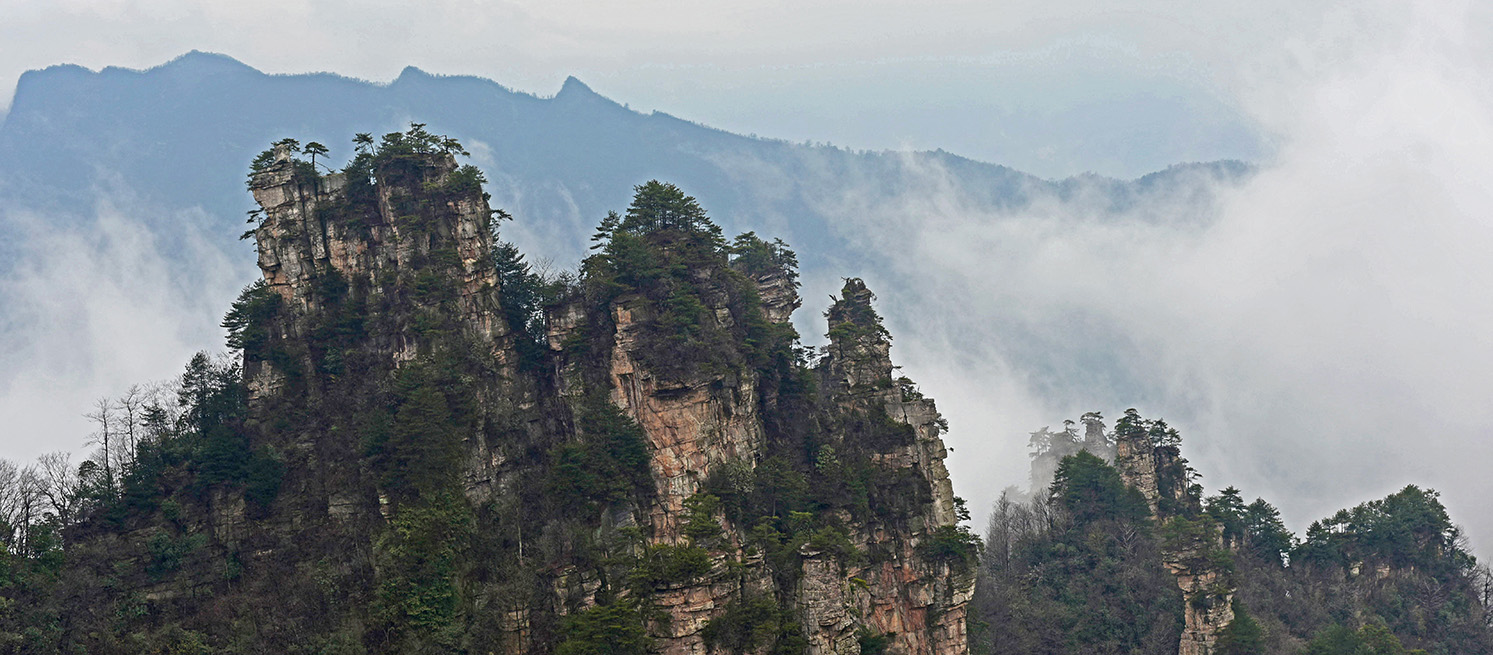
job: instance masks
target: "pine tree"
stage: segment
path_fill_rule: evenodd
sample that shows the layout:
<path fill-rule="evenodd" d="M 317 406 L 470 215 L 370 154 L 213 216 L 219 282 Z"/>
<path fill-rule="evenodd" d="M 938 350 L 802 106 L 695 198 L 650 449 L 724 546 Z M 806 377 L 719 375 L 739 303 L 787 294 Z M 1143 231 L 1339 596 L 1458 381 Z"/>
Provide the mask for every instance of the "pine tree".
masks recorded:
<path fill-rule="evenodd" d="M 1232 606 L 1234 619 L 1221 631 L 1218 642 L 1218 655 L 1264 655 L 1265 651 L 1263 630 L 1248 612 L 1241 601 L 1235 597 Z"/>

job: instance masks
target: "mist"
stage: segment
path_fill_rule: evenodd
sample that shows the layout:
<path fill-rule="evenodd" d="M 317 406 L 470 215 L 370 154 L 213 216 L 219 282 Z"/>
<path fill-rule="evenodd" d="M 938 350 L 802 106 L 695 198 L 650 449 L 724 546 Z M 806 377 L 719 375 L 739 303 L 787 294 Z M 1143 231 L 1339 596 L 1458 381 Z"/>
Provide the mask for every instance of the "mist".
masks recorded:
<path fill-rule="evenodd" d="M 1028 432 L 1097 409 L 1112 420 L 1130 406 L 1182 429 L 1185 451 L 1211 492 L 1231 484 L 1280 506 L 1292 527 L 1413 483 L 1434 487 L 1479 545 L 1493 541 L 1493 521 L 1480 504 L 1492 493 L 1493 419 L 1482 405 L 1493 393 L 1493 341 L 1482 334 L 1493 313 L 1493 190 L 1493 90 L 1489 8 L 1470 2 L 1207 8 L 1161 1 L 1127 13 L 1018 3 L 992 28 L 962 32 L 938 58 L 879 50 L 892 39 L 868 37 L 834 52 L 854 63 L 901 57 L 901 67 L 926 72 L 947 59 L 1018 61 L 987 52 L 992 41 L 1011 52 L 1058 52 L 1078 41 L 1092 52 L 1129 52 L 1134 68 L 1159 67 L 1225 100 L 1187 107 L 1241 112 L 1221 122 L 1257 130 L 1263 159 L 1242 186 L 1218 186 L 1207 198 L 1155 196 L 1118 214 L 1084 198 L 1039 200 L 1015 210 L 991 210 L 930 158 L 906 155 L 895 188 L 877 174 L 845 170 L 844 185 L 820 190 L 810 201 L 863 256 L 806 275 L 796 324 L 808 343 L 822 342 L 823 311 L 847 274 L 866 278 L 895 337 L 893 357 L 950 418 L 951 468 L 957 492 L 969 500 L 977 523 L 1004 486 L 1026 483 Z M 175 375 L 193 351 L 222 348 L 219 319 L 238 290 L 255 277 L 252 250 L 215 247 L 198 228 L 221 219 L 201 210 L 149 207 L 124 188 L 98 189 L 93 214 L 80 224 L 41 212 L 0 208 L 8 265 L 0 271 L 0 408 L 8 457 L 25 461 L 44 451 L 80 448 L 89 429 L 82 415 L 96 397 L 117 395 L 131 384 Z M 598 216 L 583 216 L 572 201 L 541 205 L 494 170 L 501 155 L 473 142 L 474 161 L 490 171 L 494 205 L 516 211 L 502 231 L 535 261 L 569 268 Z M 708 69 L 782 80 L 781 74 L 725 58 L 702 68 L 652 67 L 642 55 L 623 68 L 596 71 L 621 90 L 664 84 L 669 99 Z M 410 60 L 409 50 L 387 49 L 377 60 L 317 59 L 352 74 L 385 78 Z M 556 65 L 574 72 L 597 68 L 579 38 Z M 743 181 L 777 173 L 772 162 L 742 160 L 727 167 Z M 526 63 L 518 81 L 535 87 L 560 74 Z M 464 51 L 426 55 L 455 71 L 472 58 Z M 737 225 L 717 215 L 727 229 L 778 237 L 773 225 Z M 683 49 L 689 58 L 720 45 L 712 35 Z M 156 62 L 182 48 L 174 43 L 134 57 Z M 817 35 L 782 57 L 817 53 Z M 750 109 L 753 116 L 785 113 L 771 102 Z M 1032 77 L 1051 71 L 1033 54 Z M 271 57 L 277 71 L 305 66 Z M 169 243 L 156 226 L 164 216 L 171 226 Z M 617 33 L 611 20 L 584 28 Z M 732 34 L 755 43 L 761 29 Z M 62 56 L 46 49 L 37 66 Z M 568 199 L 565 188 L 538 190 Z M 166 252 L 189 263 L 165 264 Z M 295 43 L 321 42 L 295 32 Z M 819 244 L 792 243 L 802 253 Z"/>
<path fill-rule="evenodd" d="M 1493 390 L 1493 344 L 1484 327 L 1493 316 L 1493 190 L 1493 106 L 1483 17 L 1471 6 L 1452 3 L 1406 11 L 1356 8 L 1329 15 L 1322 30 L 1287 42 L 1289 57 L 1269 62 L 1275 75 L 1248 80 L 1243 95 L 1255 118 L 1275 134 L 1275 155 L 1240 187 L 1219 188 L 1209 205 L 1164 198 L 1119 215 L 1090 212 L 1082 202 L 1040 203 L 1011 212 L 981 211 L 939 166 L 910 156 L 903 162 L 914 182 L 892 193 L 876 186 L 836 190 L 817 200 L 843 234 L 868 254 L 843 272 L 866 277 L 895 337 L 894 358 L 950 419 L 951 468 L 956 491 L 984 511 L 1005 485 L 1025 483 L 1027 433 L 1097 409 L 1112 420 L 1130 406 L 1182 429 L 1184 454 L 1198 468 L 1210 493 L 1230 484 L 1279 505 L 1292 528 L 1412 483 L 1435 488 L 1477 545 L 1493 541 L 1493 522 L 1482 501 L 1493 494 L 1493 420 L 1485 405 Z M 839 285 L 836 279 L 806 280 L 806 314 Z"/>
<path fill-rule="evenodd" d="M 241 288 L 253 279 L 255 271 L 251 247 L 231 252 L 215 244 L 204 227 L 219 219 L 199 210 L 166 210 L 141 203 L 128 189 L 115 187 L 97 191 L 93 214 L 78 222 L 34 211 L 0 209 L 0 233 L 13 236 L 11 258 L 0 277 L 0 387 L 0 441 L 6 445 L 6 458 L 25 463 L 43 453 L 57 451 L 81 452 L 93 428 L 83 416 L 98 398 L 119 396 L 131 385 L 178 376 L 192 354 L 200 350 L 215 352 L 224 348 L 224 333 L 217 323 Z"/>

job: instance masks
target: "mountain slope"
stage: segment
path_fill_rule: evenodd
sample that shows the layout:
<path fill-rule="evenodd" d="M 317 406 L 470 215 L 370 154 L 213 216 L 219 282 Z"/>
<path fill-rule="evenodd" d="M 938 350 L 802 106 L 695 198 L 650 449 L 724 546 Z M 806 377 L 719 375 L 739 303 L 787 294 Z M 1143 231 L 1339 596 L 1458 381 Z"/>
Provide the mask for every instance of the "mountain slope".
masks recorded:
<path fill-rule="evenodd" d="M 457 166 L 448 142 L 417 128 L 367 149 L 342 173 L 322 176 L 283 146 L 256 161 L 250 189 L 260 206 L 255 235 L 262 280 L 246 289 L 223 321 L 239 361 L 192 359 L 174 403 L 153 403 L 109 426 L 132 437 L 67 479 L 73 511 L 26 519 L 0 559 L 0 606 L 24 609 L 0 614 L 0 647 L 19 652 L 562 653 L 856 653 L 868 643 L 910 655 L 965 652 L 964 608 L 971 596 L 978 539 L 955 524 L 962 514 L 944 466 L 943 422 L 933 403 L 893 373 L 888 340 L 865 285 L 852 278 L 829 312 L 830 347 L 814 358 L 801 349 L 788 319 L 799 304 L 793 252 L 747 234 L 728 242 L 695 201 L 667 183 L 641 184 L 629 209 L 601 224 L 602 245 L 573 280 L 540 281 L 497 236 L 502 213 L 491 210 L 477 169 Z"/>
<path fill-rule="evenodd" d="M 241 166 L 267 142 L 290 135 L 330 144 L 336 161 L 348 159 L 347 133 L 399 131 L 412 121 L 437 125 L 469 146 L 492 181 L 492 193 L 527 225 L 513 237 L 539 255 L 572 262 L 596 218 L 628 201 L 626 190 L 647 179 L 670 179 L 697 196 L 729 230 L 755 229 L 780 235 L 791 242 L 820 244 L 804 261 L 806 271 L 847 256 L 842 229 L 825 214 L 824 202 L 850 189 L 893 197 L 925 171 L 934 168 L 986 208 L 1021 206 L 1039 197 L 1092 203 L 1104 210 L 1133 206 L 1139 198 L 1182 189 L 1206 192 L 1206 182 L 1235 179 L 1248 169 L 1235 161 L 1176 167 L 1130 183 L 1087 176 L 1053 183 L 1001 166 L 968 160 L 945 152 L 869 153 L 738 136 L 659 113 L 639 114 L 597 94 L 572 77 L 553 98 L 539 98 L 473 77 L 436 77 L 411 67 L 386 86 L 328 74 L 266 75 L 223 55 L 193 52 L 146 72 L 107 67 L 96 73 L 71 65 L 25 73 L 0 131 L 0 195 L 13 204 L 84 214 L 92 207 L 94 190 L 122 187 L 163 208 L 201 207 L 228 219 L 248 209 L 237 184 L 216 172 Z M 212 227 L 221 239 L 238 236 L 229 221 Z"/>

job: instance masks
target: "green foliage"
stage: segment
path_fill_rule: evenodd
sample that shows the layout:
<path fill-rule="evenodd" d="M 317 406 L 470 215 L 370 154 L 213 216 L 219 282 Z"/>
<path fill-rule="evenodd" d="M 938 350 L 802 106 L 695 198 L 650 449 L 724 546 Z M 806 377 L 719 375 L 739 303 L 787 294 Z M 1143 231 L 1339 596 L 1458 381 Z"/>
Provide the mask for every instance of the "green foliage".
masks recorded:
<path fill-rule="evenodd" d="M 891 341 L 891 335 L 882 324 L 882 320 L 870 302 L 876 297 L 866 289 L 864 284 L 859 278 L 847 278 L 840 296 L 826 313 L 829 327 L 826 337 L 835 343 L 869 342 L 876 343 L 886 343 Z"/>
<path fill-rule="evenodd" d="M 286 471 L 286 467 L 283 456 L 274 448 L 266 446 L 255 450 L 244 470 L 245 499 L 255 511 L 261 514 L 267 510 L 272 502 L 278 495 Z"/>
<path fill-rule="evenodd" d="M 875 633 L 863 628 L 858 633 L 858 640 L 861 655 L 882 655 L 886 653 L 896 635 L 895 632 L 883 634 Z"/>
<path fill-rule="evenodd" d="M 306 154 L 311 157 L 310 163 L 314 169 L 316 162 L 316 157 L 328 155 L 329 151 L 326 146 L 317 142 L 313 141 L 306 144 L 302 150 Z"/>
<path fill-rule="evenodd" d="M 641 428 L 626 414 L 602 396 L 596 395 L 583 400 L 577 409 L 577 422 L 580 434 L 579 441 L 560 445 L 554 450 L 550 489 L 568 506 L 617 502 L 651 489 L 648 446 Z"/>
<path fill-rule="evenodd" d="M 717 538 L 722 534 L 722 530 L 715 517 L 721 510 L 721 502 L 719 497 L 707 493 L 703 494 L 698 493 L 691 496 L 684 501 L 685 513 L 682 531 L 684 535 L 697 542 Z"/>
<path fill-rule="evenodd" d="M 1175 638 L 1158 629 L 1114 641 L 1127 631 L 1105 621 L 1137 607 L 1170 605 L 1163 591 L 1138 574 L 1136 556 L 1146 553 L 1153 564 L 1165 553 L 1166 561 L 1223 573 L 1219 582 L 1184 599 L 1200 608 L 1217 606 L 1237 584 L 1235 619 L 1224 631 L 1218 653 L 1293 653 L 1315 633 L 1311 653 L 1425 652 L 1443 654 L 1490 651 L 1493 642 L 1477 590 L 1487 577 L 1458 543 L 1459 536 L 1434 493 L 1411 486 L 1385 499 L 1366 503 L 1315 524 L 1296 548 L 1275 507 L 1259 498 L 1247 505 L 1240 490 L 1230 487 L 1195 507 L 1196 486 L 1162 482 L 1161 526 L 1152 534 L 1136 502 L 1121 500 L 1114 479 L 1106 475 L 1075 476 L 1071 461 L 1061 478 L 1091 480 L 1081 503 L 1056 484 L 1048 505 L 1039 500 L 1029 508 L 1002 503 L 992 518 L 991 551 L 985 558 L 971 623 L 976 649 L 991 653 L 1034 653 L 1175 652 Z M 1185 482 L 1190 478 L 1170 431 L 1129 411 L 1116 430 L 1121 438 L 1144 439 L 1155 449 L 1158 470 L 1176 466 L 1175 480 Z M 1075 430 L 1039 434 L 1033 445 L 1050 446 L 1046 440 L 1078 441 Z M 1168 509 L 1164 498 L 1180 489 L 1184 497 Z M 1340 626 L 1357 624 L 1365 617 L 1376 617 L 1357 630 Z M 1115 510 L 1115 499 L 1134 510 Z"/>
<path fill-rule="evenodd" d="M 569 615 L 562 620 L 559 643 L 555 650 L 555 655 L 645 655 L 650 652 L 653 642 L 647 631 L 648 613 L 646 605 L 636 598 L 628 597 L 605 604 L 600 604 Z"/>
<path fill-rule="evenodd" d="M 1118 471 L 1098 457 L 1085 451 L 1066 457 L 1060 463 L 1050 488 L 1055 503 L 1067 510 L 1076 524 L 1084 525 L 1103 520 L 1138 521 L 1146 519 L 1150 513 L 1144 497 L 1136 490 L 1126 486 Z"/>
<path fill-rule="evenodd" d="M 783 456 L 772 456 L 753 467 L 743 462 L 729 462 L 717 467 L 706 481 L 702 491 L 719 500 L 720 511 L 731 524 L 739 529 L 750 526 L 747 541 L 750 548 L 763 553 L 781 576 L 780 583 L 790 588 L 796 579 L 804 549 L 824 554 L 845 564 L 860 561 L 866 555 L 855 547 L 832 506 L 825 505 L 811 486 L 809 477 Z"/>
<path fill-rule="evenodd" d="M 972 626 L 985 626 L 972 636 L 974 649 L 995 655 L 1025 655 L 1031 653 L 1067 653 L 1089 655 L 1118 653 L 1175 654 L 1182 625 L 1183 600 L 1174 577 L 1162 565 L 1162 552 L 1144 501 L 1134 489 L 1126 487 L 1115 470 L 1098 457 L 1082 452 L 1063 458 L 1049 497 L 1036 499 L 1027 504 L 1003 503 L 993 517 L 972 613 Z"/>
<path fill-rule="evenodd" d="M 375 157 L 389 159 L 427 156 L 435 153 L 469 155 L 457 140 L 443 135 L 434 134 L 425 129 L 426 123 L 411 123 L 410 129 L 403 133 L 395 132 L 385 134 L 374 152 Z M 362 143 L 356 139 L 355 137 L 355 144 Z"/>
<path fill-rule="evenodd" d="M 838 525 L 831 524 L 820 526 L 809 535 L 805 543 L 809 549 L 830 555 L 842 563 L 853 563 L 859 561 L 862 555 L 851 540 L 846 530 Z"/>
<path fill-rule="evenodd" d="M 258 154 L 251 162 L 251 174 L 266 170 L 274 161 L 274 154 L 273 149 L 266 149 Z"/>
<path fill-rule="evenodd" d="M 296 376 L 302 367 L 301 358 L 310 358 L 314 368 L 309 372 L 319 373 L 327 382 L 332 382 L 346 372 L 349 359 L 356 359 L 358 347 L 369 335 L 369 309 L 366 305 L 366 289 L 354 288 L 340 272 L 329 266 L 323 266 L 312 279 L 312 289 L 317 309 L 303 319 L 306 331 L 302 339 L 290 341 L 292 345 L 273 343 L 264 359 L 274 364 L 276 369 Z"/>
<path fill-rule="evenodd" d="M 452 399 L 447 393 L 464 394 L 464 387 L 447 377 L 448 372 L 430 364 L 422 366 L 417 364 L 404 367 L 396 380 L 392 420 L 386 430 L 378 426 L 366 437 L 365 451 L 374 470 L 379 473 L 380 485 L 396 502 L 410 500 L 459 485 L 461 449 L 460 419 L 451 411 Z M 464 404 L 465 399 L 456 399 L 458 403 Z"/>
<path fill-rule="evenodd" d="M 159 580 L 179 570 L 184 559 L 206 543 L 207 537 L 202 534 L 188 534 L 174 535 L 164 531 L 158 531 L 151 536 L 147 542 L 149 557 L 145 565 L 146 573 L 154 579 Z"/>
<path fill-rule="evenodd" d="M 506 324 L 516 333 L 515 346 L 519 356 L 519 365 L 522 370 L 538 372 L 543 368 L 547 351 L 544 309 L 544 301 L 552 292 L 539 277 L 533 273 L 515 245 L 498 240 L 494 233 L 493 261 L 497 271 L 500 288 L 499 302 Z"/>
<path fill-rule="evenodd" d="M 1243 517 L 1244 530 L 1247 537 L 1246 542 L 1251 550 L 1261 559 L 1274 563 L 1282 562 L 1285 554 L 1289 552 L 1294 542 L 1294 535 L 1288 531 L 1280 517 L 1279 510 L 1266 501 L 1258 498 L 1245 509 Z"/>
<path fill-rule="evenodd" d="M 1151 420 L 1142 418 L 1136 410 L 1132 408 L 1126 410 L 1121 418 L 1117 421 L 1114 429 L 1116 440 L 1134 439 L 1143 437 L 1155 447 L 1178 446 L 1181 441 L 1180 433 L 1160 419 Z"/>
<path fill-rule="evenodd" d="M 93 493 L 105 506 L 105 515 L 118 522 L 133 514 L 142 514 L 157 508 L 169 494 L 163 476 L 172 468 L 181 467 L 195 474 L 188 488 L 197 492 L 214 485 L 229 484 L 243 489 L 252 515 L 261 516 L 277 495 L 285 470 L 279 455 L 269 448 L 252 446 L 245 422 L 248 416 L 247 392 L 237 363 L 214 361 L 202 352 L 192 358 L 181 378 L 178 399 L 180 419 L 176 425 L 166 425 L 162 409 L 144 414 L 161 416 L 148 430 L 154 438 L 139 441 L 122 478 L 118 495 L 95 486 Z"/>
<path fill-rule="evenodd" d="M 1248 505 L 1244 504 L 1239 489 L 1229 487 L 1206 500 L 1206 513 L 1222 526 L 1224 540 L 1248 551 L 1263 561 L 1283 566 L 1285 555 L 1290 552 L 1294 537 L 1285 527 L 1276 508 L 1262 499 L 1257 499 Z"/>
<path fill-rule="evenodd" d="M 744 234 L 728 244 L 695 201 L 662 182 L 639 185 L 630 209 L 603 222 L 602 241 L 581 285 L 541 280 L 511 245 L 497 244 L 493 257 L 503 318 L 512 330 L 524 375 L 506 379 L 502 362 L 470 342 L 453 320 L 455 254 L 438 211 L 481 190 L 481 171 L 447 163 L 460 146 L 417 125 L 381 140 L 359 134 L 344 192 L 319 197 L 315 218 L 352 236 L 388 233 L 383 208 L 415 248 L 375 279 L 313 270 L 310 293 L 293 307 L 262 282 L 245 289 L 223 322 L 256 384 L 252 408 L 239 366 L 201 358 L 183 376 L 181 407 L 167 408 L 131 463 L 112 476 L 95 465 L 83 475 L 98 498 L 84 513 L 110 519 L 78 530 L 92 540 L 65 551 L 83 565 L 59 567 L 70 586 L 50 598 L 54 608 L 82 590 L 101 598 L 75 602 L 91 612 L 32 624 L 81 636 L 52 639 L 68 652 L 145 652 L 212 647 L 228 652 L 483 652 L 503 642 L 514 609 L 528 609 L 530 649 L 555 653 L 643 653 L 664 630 L 649 598 L 660 590 L 739 574 L 744 595 L 706 630 L 720 648 L 757 653 L 803 653 L 809 646 L 792 601 L 805 556 L 843 563 L 891 557 L 921 524 L 932 490 L 923 472 L 876 456 L 911 443 L 915 434 L 877 408 L 823 393 L 791 326 L 768 322 L 756 286 L 759 279 L 797 282 L 796 256 L 782 243 Z M 721 390 L 749 378 L 765 426 L 754 460 L 715 466 L 711 481 L 685 504 L 681 540 L 640 530 L 654 488 L 647 435 L 605 396 L 611 386 L 586 372 L 557 381 L 579 349 L 550 357 L 542 314 L 560 299 L 586 302 L 572 342 L 610 343 L 616 317 L 631 311 L 642 364 Z M 979 546 L 973 535 L 951 528 L 925 538 L 924 554 L 937 561 L 967 562 Z M 209 547 L 195 531 L 234 510 L 241 490 L 248 518 Z M 192 596 L 146 600 L 147 563 L 153 574 L 192 589 Z M 738 538 L 776 583 L 764 591 L 734 551 Z M 293 160 L 290 175 L 311 176 L 327 151 L 307 143 L 312 164 Z M 25 598 L 0 587 L 0 611 L 33 611 Z M 496 475 L 467 480 L 481 446 Z M 893 636 L 860 634 L 864 652 L 885 651 Z M 868 553 L 855 547 L 865 528 L 889 536 Z M 192 629 L 167 639 L 164 631 L 183 618 Z M 286 166 L 267 157 L 255 164 L 284 174 Z M 129 552 L 128 564 L 115 565 L 111 549 Z"/>
<path fill-rule="evenodd" d="M 1383 499 L 1364 503 L 1351 509 L 1340 511 L 1331 518 L 1313 523 L 1309 528 L 1305 539 L 1292 553 L 1292 561 L 1346 567 L 1356 562 L 1381 562 L 1401 567 L 1415 566 L 1430 571 L 1447 571 L 1470 567 L 1472 557 L 1459 546 L 1460 531 L 1451 521 L 1436 492 L 1411 485 Z"/>
<path fill-rule="evenodd" d="M 1416 653 L 1425 654 L 1422 650 L 1407 650 L 1400 641 L 1382 621 L 1375 620 L 1364 623 L 1357 632 L 1340 625 L 1331 626 L 1316 635 L 1307 646 L 1306 655 L 1412 655 Z"/>
<path fill-rule="evenodd" d="M 212 646 L 209 636 L 195 630 L 187 629 L 175 623 L 160 628 L 140 630 L 124 635 L 121 646 L 131 653 L 148 653 L 152 655 L 213 655 L 222 652 Z"/>
<path fill-rule="evenodd" d="M 269 323 L 279 313 L 282 299 L 280 295 L 271 290 L 266 282 L 261 279 L 246 287 L 231 307 L 221 324 L 227 331 L 227 344 L 231 349 L 244 351 L 247 357 L 262 359 L 269 336 Z"/>
<path fill-rule="evenodd" d="M 660 235 L 667 239 L 704 236 L 707 240 L 703 243 L 684 242 L 680 245 L 696 248 L 709 248 L 717 252 L 725 244 L 719 227 L 713 224 L 695 199 L 684 194 L 676 185 L 651 180 L 635 188 L 634 198 L 625 215 L 616 226 L 616 232 L 644 235 Z"/>
<path fill-rule="evenodd" d="M 966 572 L 972 571 L 978 559 L 982 546 L 981 539 L 964 526 L 938 526 L 919 547 L 921 556 L 931 561 L 943 562 L 958 570 Z"/>
<path fill-rule="evenodd" d="M 780 238 L 769 242 L 749 231 L 734 238 L 728 250 L 733 267 L 750 276 L 784 275 L 795 287 L 798 283 L 798 261 L 795 253 Z"/>
<path fill-rule="evenodd" d="M 389 531 L 379 545 L 390 561 L 379 591 L 379 599 L 386 618 L 397 633 L 410 632 L 416 635 L 437 635 L 441 629 L 452 625 L 458 620 L 460 595 L 458 578 L 465 548 L 475 530 L 471 508 L 458 490 L 446 489 L 429 493 L 418 501 L 401 506 L 390 521 Z"/>
<path fill-rule="evenodd" d="M 722 374 L 747 366 L 764 367 L 789 350 L 796 335 L 789 326 L 774 326 L 763 318 L 754 282 L 746 276 L 765 266 L 781 266 L 780 272 L 795 280 L 795 257 L 780 244 L 764 244 L 752 234 L 737 238 L 739 249 L 727 246 L 718 226 L 712 223 L 698 203 L 672 184 L 651 181 L 636 187 L 633 201 L 625 214 L 609 213 L 593 238 L 596 252 L 582 263 L 582 279 L 595 311 L 610 321 L 611 303 L 621 300 L 642 324 L 638 353 L 654 373 L 673 380 L 702 374 Z M 730 313 L 730 320 L 721 320 L 715 311 L 724 306 Z M 733 253 L 739 266 L 731 266 Z"/>
<path fill-rule="evenodd" d="M 482 171 L 475 166 L 468 164 L 460 167 L 448 174 L 442 184 L 440 190 L 454 196 L 474 196 L 482 193 L 482 186 L 488 181 Z"/>
<path fill-rule="evenodd" d="M 794 621 L 792 608 L 780 604 L 770 597 L 748 593 L 730 603 L 722 614 L 710 620 L 701 632 L 707 648 L 714 652 L 723 651 L 738 655 L 766 652 L 772 655 L 798 655 L 806 651 L 807 644 L 799 625 Z M 863 649 L 863 655 L 872 655 Z"/>
<path fill-rule="evenodd" d="M 1219 634 L 1217 645 L 1217 655 L 1267 655 L 1263 632 L 1259 625 L 1248 612 L 1243 603 L 1236 598 L 1232 601 L 1233 619 Z"/>
<path fill-rule="evenodd" d="M 725 650 L 737 654 L 754 653 L 760 645 L 768 642 L 775 637 L 779 629 L 781 614 L 777 603 L 772 598 L 761 596 L 747 596 L 731 603 L 721 615 L 710 620 L 701 633 L 708 648 Z"/>
<path fill-rule="evenodd" d="M 701 577 L 710 571 L 711 565 L 709 552 L 702 548 L 691 545 L 654 544 L 646 547 L 643 554 L 632 570 L 630 580 L 635 590 L 640 593 L 647 593 L 657 588 L 686 584 Z"/>

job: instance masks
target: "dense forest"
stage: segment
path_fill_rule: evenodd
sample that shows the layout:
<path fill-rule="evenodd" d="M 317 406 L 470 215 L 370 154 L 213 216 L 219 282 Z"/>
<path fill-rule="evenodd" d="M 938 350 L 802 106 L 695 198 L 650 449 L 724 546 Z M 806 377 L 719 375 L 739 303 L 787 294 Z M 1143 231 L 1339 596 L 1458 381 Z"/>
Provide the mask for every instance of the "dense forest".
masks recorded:
<path fill-rule="evenodd" d="M 224 317 L 227 353 L 195 355 L 177 379 L 131 387 L 91 408 L 93 454 L 79 462 L 57 453 L 28 466 L 0 463 L 0 653 L 553 653 L 561 655 L 672 653 L 1052 654 L 1493 653 L 1488 611 L 1493 579 L 1476 561 L 1434 492 L 1413 486 L 1314 523 L 1302 537 L 1287 531 L 1275 507 L 1230 487 L 1208 496 L 1185 458 L 1177 430 L 1128 410 L 1110 429 L 1098 412 L 1033 435 L 1033 489 L 1001 498 L 982 542 L 943 468 L 945 420 L 912 380 L 897 376 L 873 292 L 850 277 L 825 312 L 827 346 L 804 348 L 789 318 L 798 305 L 797 256 L 785 243 L 748 232 L 729 239 L 694 198 L 664 181 L 636 185 L 630 206 L 600 218 L 590 253 L 572 273 L 537 273 L 500 234 L 508 213 L 490 207 L 480 170 L 456 164 L 463 146 L 416 123 L 408 131 L 353 138 L 355 157 L 339 172 L 326 168 L 327 146 L 282 139 L 251 162 L 248 187 L 260 206 L 247 217 L 264 278 L 246 288 Z"/>
<path fill-rule="evenodd" d="M 862 283 L 852 278 L 828 313 L 831 344 L 818 353 L 799 346 L 788 317 L 798 305 L 794 252 L 749 232 L 728 240 L 695 200 L 668 183 L 642 183 L 629 207 L 600 221 L 592 253 L 575 273 L 541 277 L 497 234 L 507 214 L 489 208 L 478 169 L 455 164 L 462 145 L 416 125 L 406 132 L 354 138 L 357 154 L 342 172 L 324 172 L 322 144 L 282 140 L 253 161 L 248 185 L 262 207 L 248 216 L 265 279 L 246 288 L 224 317 L 230 354 L 195 356 L 178 380 L 134 388 L 96 408 L 98 452 L 78 466 L 51 455 L 34 467 L 5 469 L 6 547 L 0 573 L 0 650 L 27 653 L 434 653 L 859 652 L 964 650 L 963 609 L 972 587 L 979 540 L 956 520 L 964 514 L 943 470 L 942 418 L 908 379 L 893 380 L 888 336 Z"/>
<path fill-rule="evenodd" d="M 1303 537 L 1286 530 L 1276 507 L 1261 498 L 1250 502 L 1234 486 L 1206 496 L 1196 474 L 1180 456 L 1181 436 L 1162 421 L 1147 421 L 1131 409 L 1107 431 L 1100 413 L 1092 412 L 1054 432 L 1044 428 L 1032 434 L 1034 492 L 1008 489 L 991 512 L 972 615 L 972 652 L 997 654 L 1082 653 L 1176 653 L 1185 608 L 1226 602 L 1233 616 L 1220 625 L 1212 653 L 1223 655 L 1302 653 L 1312 655 L 1493 652 L 1492 577 L 1487 566 L 1478 564 L 1434 491 L 1413 486 L 1312 523 Z M 1153 512 L 1142 493 L 1113 464 L 1119 442 L 1128 436 L 1144 438 L 1159 453 L 1176 451 L 1158 459 L 1159 503 Z M 1174 573 L 1189 568 L 1217 572 L 1210 588 L 1184 594 Z M 1201 561 L 1179 561 L 1179 552 Z"/>

